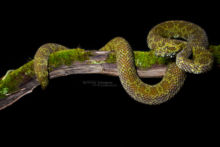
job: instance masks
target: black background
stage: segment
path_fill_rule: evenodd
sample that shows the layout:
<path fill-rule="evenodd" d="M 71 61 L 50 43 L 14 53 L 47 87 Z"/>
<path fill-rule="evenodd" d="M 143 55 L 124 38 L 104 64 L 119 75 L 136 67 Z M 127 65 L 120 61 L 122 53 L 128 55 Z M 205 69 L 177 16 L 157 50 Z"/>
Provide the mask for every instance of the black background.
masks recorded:
<path fill-rule="evenodd" d="M 42 144 L 45 140 L 49 143 L 72 144 L 81 143 L 82 147 L 84 143 L 96 144 L 102 141 L 106 144 L 118 142 L 118 146 L 133 142 L 152 143 L 156 144 L 160 142 L 167 143 L 172 143 L 174 137 L 180 144 L 192 142 L 201 143 L 206 143 L 215 142 L 214 133 L 219 131 L 219 125 L 218 117 L 219 105 L 218 84 L 220 81 L 219 76 L 220 70 L 214 67 L 213 71 L 200 75 L 193 75 L 189 74 L 183 87 L 177 95 L 169 101 L 163 104 L 156 106 L 150 106 L 138 103 L 129 97 L 121 86 L 118 77 L 114 77 L 101 75 L 72 75 L 51 80 L 47 89 L 43 92 L 39 86 L 30 94 L 25 96 L 16 103 L 0 112 L 0 126 L 5 129 L 3 134 L 8 134 L 4 136 L 19 136 L 24 133 L 24 139 L 29 138 L 32 142 Z M 45 43 L 52 42 L 64 45 L 71 48 L 77 47 L 79 45 L 85 49 L 99 49 L 111 39 L 117 36 L 121 36 L 127 39 L 135 50 L 147 50 L 146 37 L 150 29 L 155 25 L 163 21 L 179 19 L 193 22 L 205 29 L 209 37 L 210 44 L 220 44 L 219 34 L 220 33 L 218 17 L 219 13 L 215 7 L 206 5 L 201 6 L 177 8 L 173 6 L 158 10 L 153 7 L 158 5 L 163 6 L 161 3 L 147 6 L 138 6 L 131 4 L 131 6 L 121 5 L 117 7 L 116 1 L 110 8 L 105 4 L 102 6 L 89 4 L 61 5 L 55 6 L 42 4 L 38 5 L 33 4 L 15 9 L 8 9 L 2 12 L 1 23 L 1 56 L 0 60 L 1 66 L 0 75 L 3 75 L 9 69 L 15 69 L 32 59 L 37 49 Z M 109 87 L 86 84 L 84 82 L 112 82 L 112 86 Z"/>

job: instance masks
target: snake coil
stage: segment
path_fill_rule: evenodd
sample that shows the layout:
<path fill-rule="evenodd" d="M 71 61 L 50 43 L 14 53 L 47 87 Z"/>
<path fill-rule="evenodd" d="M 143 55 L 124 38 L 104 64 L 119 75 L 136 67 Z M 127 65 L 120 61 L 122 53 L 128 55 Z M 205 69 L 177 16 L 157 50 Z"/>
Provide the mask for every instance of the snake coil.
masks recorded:
<path fill-rule="evenodd" d="M 129 44 L 125 39 L 121 37 L 117 37 L 108 42 L 105 46 L 99 50 L 110 50 L 116 52 L 117 69 L 118 69 L 120 81 L 121 81 L 122 85 L 128 94 L 134 99 L 142 103 L 151 105 L 160 104 L 167 101 L 171 98 L 179 91 L 183 84 L 185 80 L 186 76 L 185 72 L 197 74 L 203 73 L 211 69 L 213 62 L 213 58 L 211 53 L 207 50 L 208 44 L 208 40 L 207 36 L 205 32 L 202 28 L 195 24 L 190 22 L 178 20 L 168 21 L 159 24 L 152 28 L 149 33 L 147 38 L 148 48 L 155 50 L 155 54 L 158 56 L 166 57 L 164 56 L 172 57 L 176 55 L 176 61 L 169 64 L 166 71 L 164 76 L 160 82 L 154 85 L 150 85 L 143 82 L 139 77 L 136 70 L 134 63 L 134 57 L 133 52 Z M 44 45 L 39 48 L 35 55 L 34 60 L 34 70 L 38 80 L 44 90 L 48 84 L 48 59 L 50 54 L 57 51 L 67 49 L 66 47 L 57 44 L 53 44 L 49 43 Z M 189 59 L 192 53 L 193 58 Z"/>

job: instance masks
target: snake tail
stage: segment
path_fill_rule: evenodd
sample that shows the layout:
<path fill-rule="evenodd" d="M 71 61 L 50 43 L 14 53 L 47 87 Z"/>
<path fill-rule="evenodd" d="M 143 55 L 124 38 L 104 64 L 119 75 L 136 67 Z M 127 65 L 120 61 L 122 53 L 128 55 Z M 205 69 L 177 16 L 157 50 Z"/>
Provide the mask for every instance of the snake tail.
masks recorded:
<path fill-rule="evenodd" d="M 40 84 L 42 89 L 45 89 L 47 86 L 49 82 L 48 77 L 48 60 L 51 53 L 56 52 L 58 51 L 67 49 L 67 48 L 61 45 L 60 45 L 53 43 L 48 43 L 43 45 L 37 50 L 37 51 L 34 57 L 34 71 L 37 79 Z"/>

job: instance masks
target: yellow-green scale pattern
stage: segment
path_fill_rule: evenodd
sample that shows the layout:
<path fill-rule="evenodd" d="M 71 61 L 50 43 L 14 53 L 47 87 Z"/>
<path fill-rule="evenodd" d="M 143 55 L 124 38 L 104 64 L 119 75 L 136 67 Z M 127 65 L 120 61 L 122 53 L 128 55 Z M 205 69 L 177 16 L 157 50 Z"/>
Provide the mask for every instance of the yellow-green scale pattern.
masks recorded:
<path fill-rule="evenodd" d="M 42 88 L 43 89 L 45 89 L 47 86 L 49 82 L 48 77 L 48 61 L 50 54 L 51 54 L 58 51 L 67 49 L 69 49 L 64 46 L 53 43 L 49 43 L 42 45 L 37 51 L 34 57 L 34 71 L 38 81 L 39 81 Z"/>
<path fill-rule="evenodd" d="M 164 77 L 163 78 L 158 84 L 154 85 L 150 85 L 143 82 L 141 80 L 138 76 L 134 63 L 134 58 L 133 52 L 129 44 L 125 39 L 120 37 L 117 37 L 112 40 L 105 45 L 101 50 L 106 50 L 105 48 L 109 49 L 116 52 L 117 69 L 118 69 L 120 80 L 124 88 L 129 95 L 136 100 L 142 103 L 149 104 L 158 104 L 162 103 L 166 101 L 175 95 L 179 90 L 183 84 L 186 77 L 185 72 L 178 68 L 176 64 L 174 63 L 169 64 L 166 72 Z"/>
<path fill-rule="evenodd" d="M 99 50 L 110 50 L 116 53 L 117 68 L 119 73 L 120 80 L 124 88 L 129 95 L 134 99 L 142 103 L 151 105 L 160 104 L 170 99 L 179 91 L 183 84 L 185 80 L 186 76 L 185 72 L 195 73 L 196 74 L 205 72 L 212 68 L 213 61 L 212 54 L 206 49 L 208 45 L 208 40 L 205 32 L 202 28 L 197 25 L 190 22 L 177 20 L 175 21 L 167 21 L 157 25 L 151 29 L 147 38 L 148 47 L 155 50 L 155 54 L 162 57 L 167 56 L 172 57 L 176 54 L 176 62 L 170 63 L 167 68 L 166 72 L 163 78 L 159 83 L 152 85 L 144 83 L 139 77 L 136 70 L 134 63 L 134 57 L 133 52 L 129 44 L 125 39 L 121 37 L 117 37 L 113 39 L 109 42 L 102 48 Z M 48 74 L 47 67 L 48 58 L 51 53 L 59 50 L 66 49 L 65 47 L 53 44 L 47 44 L 41 47 L 37 52 L 35 56 L 34 65 L 35 72 L 38 80 L 41 84 L 42 88 L 45 88 L 48 83 L 48 79 L 47 78 Z M 188 59 L 192 53 L 193 55 L 193 59 Z"/>

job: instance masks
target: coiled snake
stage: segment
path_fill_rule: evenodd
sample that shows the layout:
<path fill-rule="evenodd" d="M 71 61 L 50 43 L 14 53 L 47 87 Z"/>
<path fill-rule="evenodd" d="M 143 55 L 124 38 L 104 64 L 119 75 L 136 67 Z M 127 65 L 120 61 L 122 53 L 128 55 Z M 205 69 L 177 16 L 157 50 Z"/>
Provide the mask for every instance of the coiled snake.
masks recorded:
<path fill-rule="evenodd" d="M 141 80 L 138 76 L 134 63 L 134 57 L 133 52 L 128 42 L 124 38 L 118 37 L 115 38 L 110 41 L 103 47 L 99 50 L 110 50 L 116 52 L 117 67 L 122 85 L 128 94 L 134 99 L 142 103 L 153 105 L 163 103 L 171 98 L 179 91 L 183 84 L 185 80 L 186 76 L 185 72 L 197 74 L 205 72 L 211 69 L 213 62 L 213 58 L 211 53 L 207 49 L 208 45 L 208 41 L 207 36 L 205 32 L 202 28 L 195 24 L 190 22 L 178 20 L 168 21 L 159 24 L 152 28 L 149 33 L 147 38 L 148 48 L 155 50 L 155 54 L 162 57 L 167 56 L 172 57 L 176 54 L 176 61 L 169 64 L 166 71 L 164 76 L 160 82 L 154 85 L 150 85 L 143 82 Z M 60 45 L 54 44 L 45 44 L 39 48 L 35 55 L 34 60 L 34 70 L 38 80 L 44 90 L 48 84 L 48 59 L 50 54 L 57 51 L 67 49 L 66 47 Z M 194 55 L 192 59 L 188 58 L 192 55 L 190 54 Z"/>

